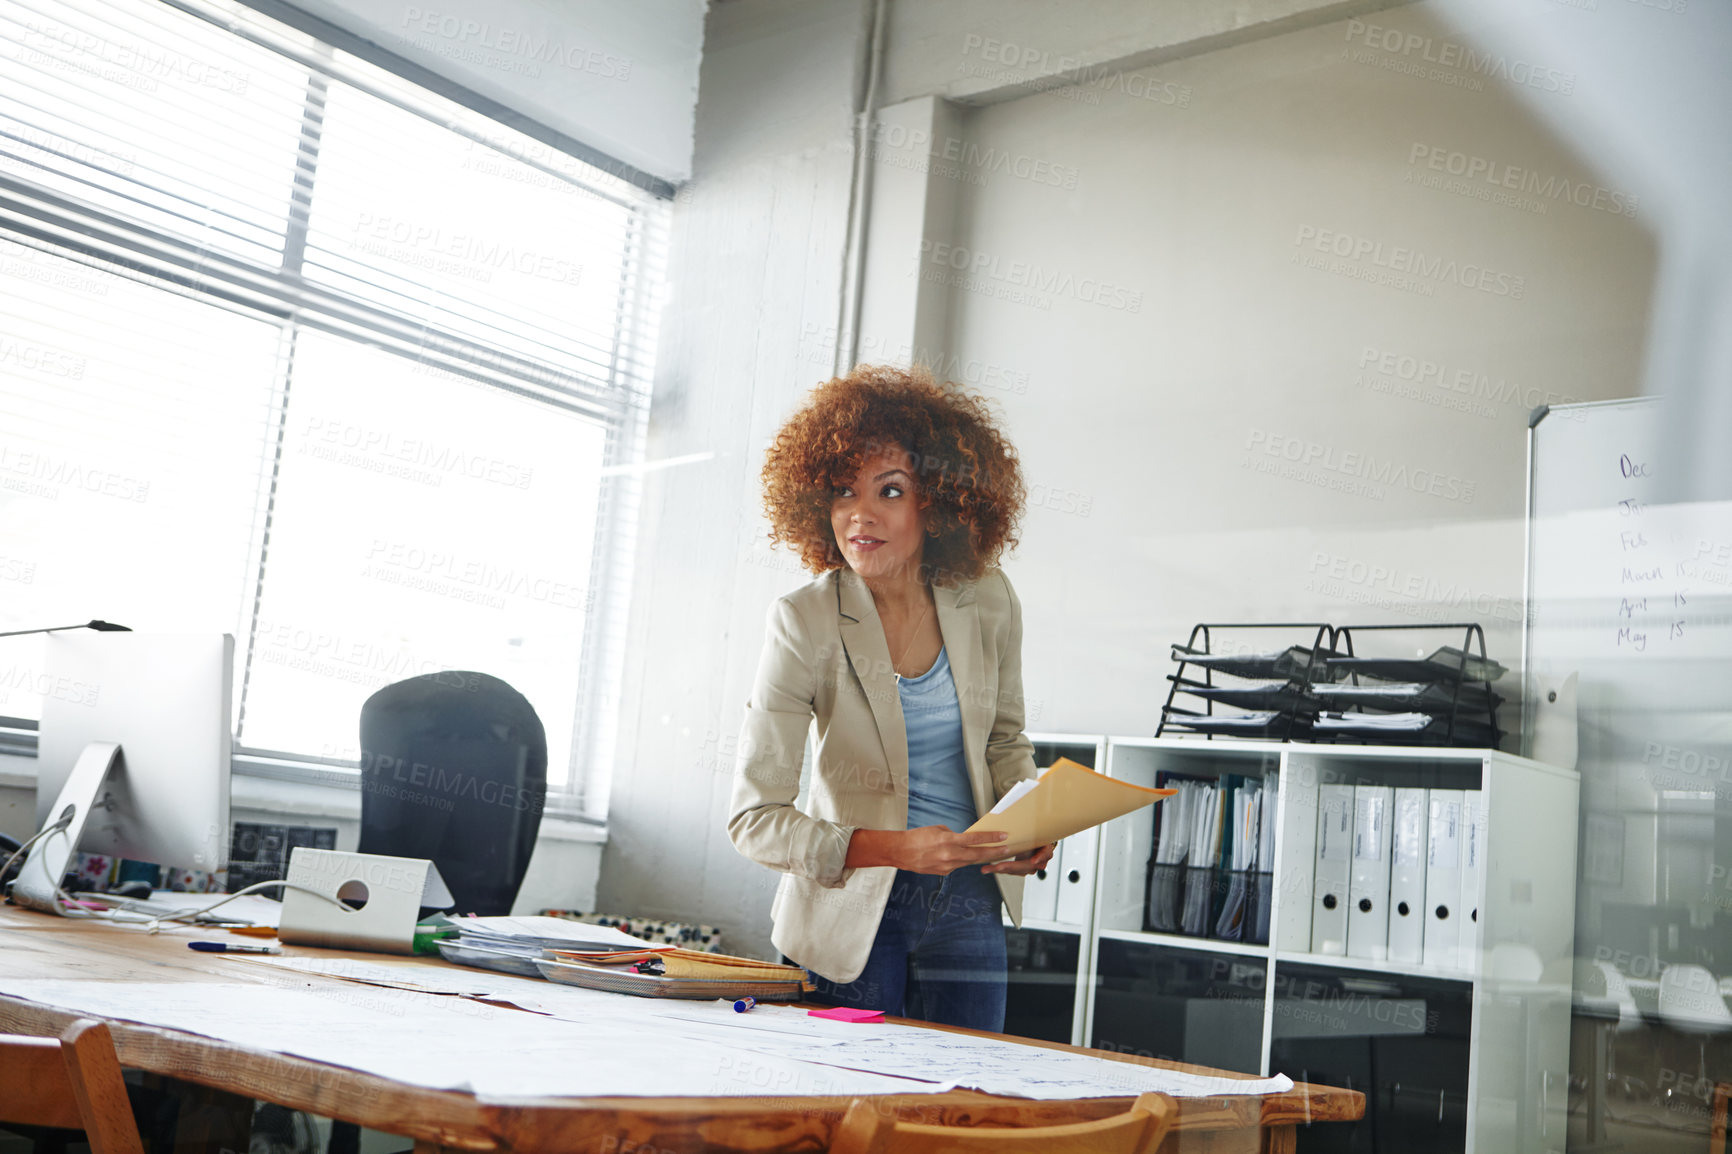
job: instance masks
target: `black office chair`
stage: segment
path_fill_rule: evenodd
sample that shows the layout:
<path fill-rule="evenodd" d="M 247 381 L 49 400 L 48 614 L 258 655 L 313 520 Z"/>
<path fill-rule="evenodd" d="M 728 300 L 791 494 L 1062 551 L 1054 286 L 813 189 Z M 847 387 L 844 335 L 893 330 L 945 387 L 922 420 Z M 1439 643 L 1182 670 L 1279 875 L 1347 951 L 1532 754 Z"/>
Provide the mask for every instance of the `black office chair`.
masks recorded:
<path fill-rule="evenodd" d="M 360 717 L 362 808 L 358 852 L 432 859 L 450 889 L 457 912 L 487 916 L 509 914 L 521 886 L 538 833 L 546 789 L 547 748 L 544 727 L 529 702 L 505 681 L 477 672 L 449 671 L 412 678 L 381 688 L 364 702 Z M 360 1154 L 360 1126 L 333 1121 L 326 1154 Z"/>
<path fill-rule="evenodd" d="M 457 912 L 484 915 L 508 915 L 523 880 L 538 833 L 546 791 L 547 748 L 544 727 L 528 701 L 504 681 L 482 673 L 449 671 L 416 677 L 381 688 L 364 703 L 359 721 L 363 790 L 359 852 L 432 859 L 452 892 Z"/>

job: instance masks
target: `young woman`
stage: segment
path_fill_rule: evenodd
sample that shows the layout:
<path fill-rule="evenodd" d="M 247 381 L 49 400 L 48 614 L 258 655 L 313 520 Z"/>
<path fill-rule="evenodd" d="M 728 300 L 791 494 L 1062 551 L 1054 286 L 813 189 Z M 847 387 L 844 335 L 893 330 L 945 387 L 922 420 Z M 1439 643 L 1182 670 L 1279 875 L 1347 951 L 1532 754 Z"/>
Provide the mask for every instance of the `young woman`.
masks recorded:
<path fill-rule="evenodd" d="M 740 853 L 784 874 L 772 907 L 773 941 L 790 959 L 811 971 L 821 999 L 972 1028 L 1002 1030 L 1005 1002 L 1005 939 L 1000 904 L 1019 918 L 1023 876 L 1046 866 L 1051 845 L 1006 861 L 997 834 L 962 834 L 1016 782 L 1037 773 L 1023 725 L 1020 603 L 996 561 L 1015 536 L 1025 497 L 1017 456 L 980 399 L 918 371 L 865 366 L 819 387 L 777 434 L 762 472 L 772 540 L 792 546 L 817 579 L 774 602 L 743 730 L 728 831 Z M 818 744 L 804 809 L 797 807 L 805 742 L 815 718 Z"/>

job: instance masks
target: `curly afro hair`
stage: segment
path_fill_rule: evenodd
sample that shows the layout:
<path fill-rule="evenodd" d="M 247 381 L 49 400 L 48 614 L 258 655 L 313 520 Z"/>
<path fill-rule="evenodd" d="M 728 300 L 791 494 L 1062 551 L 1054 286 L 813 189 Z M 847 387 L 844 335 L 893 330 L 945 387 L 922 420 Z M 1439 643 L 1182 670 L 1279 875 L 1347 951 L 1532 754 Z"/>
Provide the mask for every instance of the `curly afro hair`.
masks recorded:
<path fill-rule="evenodd" d="M 821 383 L 775 436 L 762 471 L 765 510 L 771 526 L 770 540 L 794 547 L 806 569 L 818 575 L 846 565 L 836 544 L 830 518 L 834 489 L 855 476 L 865 461 L 889 447 L 899 447 L 911 455 L 917 477 L 917 496 L 929 534 L 923 558 L 930 578 L 939 585 L 978 579 L 1006 548 L 1013 548 L 1027 495 L 1016 451 L 998 428 L 985 400 L 950 382 L 937 383 L 927 370 L 861 365 L 845 376 Z"/>

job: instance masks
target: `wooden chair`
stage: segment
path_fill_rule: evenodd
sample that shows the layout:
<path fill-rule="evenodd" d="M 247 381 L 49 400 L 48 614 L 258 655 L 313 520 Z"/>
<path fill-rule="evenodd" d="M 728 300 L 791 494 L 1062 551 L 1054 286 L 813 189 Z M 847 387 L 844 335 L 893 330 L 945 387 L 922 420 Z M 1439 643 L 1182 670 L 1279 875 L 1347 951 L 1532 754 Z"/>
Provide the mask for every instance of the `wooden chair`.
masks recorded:
<path fill-rule="evenodd" d="M 1141 1095 L 1126 1113 L 1093 1122 L 1029 1128 L 931 1126 L 897 1121 L 884 1115 L 870 1098 L 853 1100 L 829 1147 L 830 1154 L 1010 1154 L 1154 1154 L 1177 1116 L 1174 1101 L 1166 1095 L 1150 1093 Z"/>
<path fill-rule="evenodd" d="M 1710 1140 L 1710 1154 L 1727 1154 L 1728 1122 L 1729 1110 L 1732 1106 L 1732 1083 L 1720 1083 L 1715 1086 L 1712 1101 Z"/>
<path fill-rule="evenodd" d="M 84 1131 L 94 1154 L 144 1154 L 141 1138 L 135 1123 L 110 1030 L 104 1023 L 83 1019 L 74 1022 L 59 1039 L 0 1034 L 0 1123 L 79 1130 Z"/>

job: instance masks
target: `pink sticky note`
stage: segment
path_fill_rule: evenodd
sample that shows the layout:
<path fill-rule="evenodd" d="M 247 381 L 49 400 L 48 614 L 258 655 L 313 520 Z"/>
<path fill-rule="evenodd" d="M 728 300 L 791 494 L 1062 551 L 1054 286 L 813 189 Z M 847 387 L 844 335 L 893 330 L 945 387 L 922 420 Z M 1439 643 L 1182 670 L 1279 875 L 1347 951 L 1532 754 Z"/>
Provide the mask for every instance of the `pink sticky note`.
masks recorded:
<path fill-rule="evenodd" d="M 881 1021 L 884 1015 L 884 1011 L 844 1007 L 838 1007 L 829 1009 L 809 1011 L 809 1016 L 845 1022 L 859 1023 Z"/>

